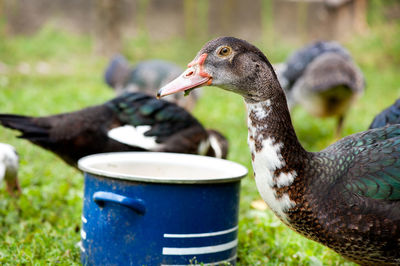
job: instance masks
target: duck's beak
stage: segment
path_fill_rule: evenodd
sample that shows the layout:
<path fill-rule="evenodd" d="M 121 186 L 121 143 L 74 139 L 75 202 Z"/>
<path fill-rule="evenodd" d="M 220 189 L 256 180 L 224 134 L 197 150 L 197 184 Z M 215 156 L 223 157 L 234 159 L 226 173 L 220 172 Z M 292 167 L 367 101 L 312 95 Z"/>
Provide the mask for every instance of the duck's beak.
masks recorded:
<path fill-rule="evenodd" d="M 207 53 L 203 53 L 205 54 L 200 55 L 197 60 L 195 60 L 188 64 L 188 69 L 185 71 L 178 77 L 160 89 L 157 94 L 157 98 L 161 98 L 161 97 L 183 91 L 185 91 L 206 85 L 211 85 L 212 81 L 211 75 L 204 71 L 203 66 L 204 62 L 207 57 Z"/>

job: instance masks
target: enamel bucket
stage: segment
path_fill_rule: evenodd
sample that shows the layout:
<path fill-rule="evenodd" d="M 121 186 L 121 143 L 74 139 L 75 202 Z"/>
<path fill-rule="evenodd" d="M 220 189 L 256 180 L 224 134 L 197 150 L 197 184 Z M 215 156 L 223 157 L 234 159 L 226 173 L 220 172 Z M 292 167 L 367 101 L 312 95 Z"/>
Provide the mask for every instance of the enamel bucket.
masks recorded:
<path fill-rule="evenodd" d="M 236 261 L 240 183 L 241 178 L 247 175 L 247 169 L 243 166 L 230 161 L 203 156 L 168 153 L 136 152 L 93 154 L 78 161 L 79 168 L 85 173 L 85 181 L 81 236 L 81 260 L 83 265 L 216 265 L 227 263 L 234 265 Z"/>

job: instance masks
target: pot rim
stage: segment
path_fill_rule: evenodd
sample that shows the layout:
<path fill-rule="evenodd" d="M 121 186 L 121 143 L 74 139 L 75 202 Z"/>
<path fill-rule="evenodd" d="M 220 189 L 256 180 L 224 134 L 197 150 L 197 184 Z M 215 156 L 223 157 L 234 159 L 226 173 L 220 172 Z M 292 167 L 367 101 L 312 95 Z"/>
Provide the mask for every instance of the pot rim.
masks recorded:
<path fill-rule="evenodd" d="M 222 183 L 238 181 L 249 173 L 246 167 L 238 163 L 228 160 L 205 156 L 188 154 L 157 152 L 112 152 L 110 153 L 105 153 L 95 154 L 83 157 L 78 162 L 78 168 L 85 173 L 109 178 L 150 183 L 163 183 L 186 184 L 197 184 L 218 183 Z M 216 177 L 194 178 L 186 178 L 169 176 L 167 177 L 138 175 L 115 172 L 109 170 L 99 169 L 93 166 L 93 164 L 103 163 L 112 165 L 112 163 L 116 163 L 121 161 L 144 162 L 158 162 L 162 159 L 162 163 L 166 164 L 170 163 L 176 165 L 182 164 L 186 161 L 191 161 L 193 166 L 202 167 L 209 167 L 209 169 L 214 169 L 209 166 L 220 167 L 227 168 L 226 174 Z"/>

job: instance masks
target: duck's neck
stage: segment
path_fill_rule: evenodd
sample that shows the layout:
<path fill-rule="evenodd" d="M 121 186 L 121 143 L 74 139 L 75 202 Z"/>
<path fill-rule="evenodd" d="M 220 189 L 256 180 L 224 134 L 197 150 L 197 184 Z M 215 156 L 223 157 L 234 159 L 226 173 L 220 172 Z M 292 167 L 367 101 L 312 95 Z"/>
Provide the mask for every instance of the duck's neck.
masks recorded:
<path fill-rule="evenodd" d="M 248 142 L 251 153 L 254 172 L 257 186 L 260 193 L 263 198 L 272 210 L 284 221 L 289 223 L 287 213 L 288 210 L 294 207 L 296 203 L 289 192 L 290 186 L 294 184 L 295 180 L 301 178 L 298 174 L 307 155 L 307 153 L 300 144 L 293 128 L 284 93 L 279 86 L 275 92 L 266 99 L 258 101 L 252 101 L 246 100 L 248 115 Z"/>

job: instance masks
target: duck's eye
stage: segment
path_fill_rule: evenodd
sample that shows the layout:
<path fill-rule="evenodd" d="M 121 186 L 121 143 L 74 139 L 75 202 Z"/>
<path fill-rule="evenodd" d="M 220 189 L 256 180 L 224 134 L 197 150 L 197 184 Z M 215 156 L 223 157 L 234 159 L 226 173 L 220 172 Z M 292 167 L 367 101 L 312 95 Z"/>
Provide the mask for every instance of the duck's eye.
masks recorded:
<path fill-rule="evenodd" d="M 218 52 L 218 56 L 225 57 L 231 54 L 232 52 L 231 48 L 227 46 L 223 46 L 225 47 L 221 47 Z"/>

